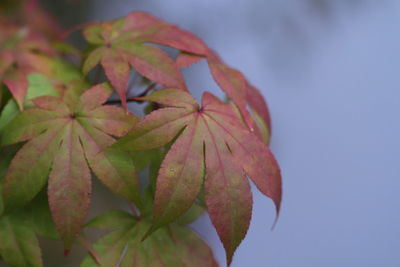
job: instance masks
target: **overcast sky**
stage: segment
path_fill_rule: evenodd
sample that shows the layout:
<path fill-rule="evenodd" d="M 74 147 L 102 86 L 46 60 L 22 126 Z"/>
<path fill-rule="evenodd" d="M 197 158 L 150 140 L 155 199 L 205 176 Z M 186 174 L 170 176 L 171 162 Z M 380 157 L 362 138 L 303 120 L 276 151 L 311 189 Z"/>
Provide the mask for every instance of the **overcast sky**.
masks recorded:
<path fill-rule="evenodd" d="M 284 192 L 281 216 L 275 230 L 269 231 L 275 216 L 271 201 L 263 196 L 254 188 L 254 208 L 252 222 L 247 236 L 235 254 L 232 266 L 279 267 L 400 267 L 400 164 L 399 159 L 400 137 L 400 51 L 400 14 L 399 1 L 368 1 L 276 0 L 260 1 L 204 0 L 200 1 L 156 0 L 137 1 L 121 0 L 95 0 L 96 4 L 86 18 L 97 20 L 115 18 L 126 14 L 132 10 L 147 10 L 166 20 L 177 24 L 198 34 L 230 64 L 241 71 L 262 91 L 270 106 L 273 123 L 273 134 L 271 146 L 282 168 Z M 203 90 L 217 91 L 217 87 L 208 74 L 206 65 L 200 63 L 185 72 L 192 92 L 198 97 Z M 200 235 L 211 244 L 220 263 L 225 263 L 224 251 L 206 216 L 193 225 Z"/>

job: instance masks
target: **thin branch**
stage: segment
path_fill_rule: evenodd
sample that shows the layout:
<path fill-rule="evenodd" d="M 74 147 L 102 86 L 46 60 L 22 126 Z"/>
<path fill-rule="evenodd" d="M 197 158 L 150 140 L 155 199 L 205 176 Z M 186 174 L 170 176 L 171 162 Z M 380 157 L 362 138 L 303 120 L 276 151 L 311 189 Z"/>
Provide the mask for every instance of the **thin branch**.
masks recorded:
<path fill-rule="evenodd" d="M 144 92 L 143 92 L 139 95 L 135 97 L 142 97 L 147 95 L 147 93 L 154 89 L 157 84 L 155 83 L 150 84 L 147 88 L 146 88 Z"/>
<path fill-rule="evenodd" d="M 95 24 L 95 22 L 86 22 L 84 23 L 78 24 L 73 26 L 62 33 L 60 37 L 64 40 L 65 39 L 74 32 L 78 30 L 80 30 L 88 26 Z"/>
<path fill-rule="evenodd" d="M 122 104 L 120 99 L 113 99 L 106 101 L 105 104 L 108 105 Z M 128 104 L 130 102 L 142 103 L 144 101 L 135 99 L 135 97 L 131 98 L 133 99 L 127 99 Z"/>
<path fill-rule="evenodd" d="M 127 98 L 127 102 L 129 103 L 130 102 L 142 103 L 145 101 L 138 99 L 136 98 L 138 98 L 146 96 L 148 93 L 149 92 L 154 89 L 154 88 L 157 84 L 156 83 L 152 83 L 141 93 L 135 96 Z M 119 99 L 113 99 L 106 101 L 105 105 L 106 104 L 121 104 L 121 100 Z"/>

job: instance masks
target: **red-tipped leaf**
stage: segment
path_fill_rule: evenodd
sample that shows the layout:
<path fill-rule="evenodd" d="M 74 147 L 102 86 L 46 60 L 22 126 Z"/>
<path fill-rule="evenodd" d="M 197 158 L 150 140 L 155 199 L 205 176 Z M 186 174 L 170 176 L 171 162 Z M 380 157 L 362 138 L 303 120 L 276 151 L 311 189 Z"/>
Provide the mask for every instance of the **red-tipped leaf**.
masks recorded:
<path fill-rule="evenodd" d="M 223 243 L 227 253 L 227 260 L 229 264 L 235 250 L 245 236 L 250 222 L 252 202 L 250 187 L 246 175 L 250 177 L 261 191 L 273 200 L 279 212 L 281 197 L 281 180 L 279 168 L 273 156 L 266 145 L 249 129 L 234 105 L 223 103 L 209 93 L 204 93 L 201 109 L 197 105 L 192 97 L 186 92 L 175 89 L 163 89 L 141 99 L 152 101 L 167 107 L 155 111 L 146 116 L 127 136 L 116 142 L 113 146 L 135 151 L 154 148 L 165 144 L 182 131 L 165 157 L 158 174 L 153 212 L 154 212 L 152 231 L 164 224 L 171 222 L 187 211 L 194 202 L 203 182 L 205 186 L 205 199 L 211 219 Z"/>
<path fill-rule="evenodd" d="M 80 230 L 86 216 L 89 204 L 91 188 L 90 169 L 94 172 L 99 179 L 115 193 L 140 205 L 139 191 L 138 184 L 133 163 L 129 155 L 120 151 L 110 151 L 104 150 L 115 141 L 114 137 L 120 137 L 137 123 L 138 118 L 126 113 L 123 109 L 112 106 L 102 105 L 109 97 L 111 93 L 110 87 L 104 84 L 96 86 L 80 94 L 78 88 L 72 87 L 66 89 L 62 97 L 44 96 L 32 100 L 35 107 L 28 109 L 21 113 L 9 124 L 7 130 L 1 136 L 2 144 L 12 144 L 18 142 L 27 141 L 14 157 L 4 178 L 3 195 L 6 210 L 13 210 L 25 204 L 33 198 L 44 186 L 51 170 L 48 186 L 48 194 L 52 216 L 59 232 L 64 241 L 66 248 L 69 248 Z"/>

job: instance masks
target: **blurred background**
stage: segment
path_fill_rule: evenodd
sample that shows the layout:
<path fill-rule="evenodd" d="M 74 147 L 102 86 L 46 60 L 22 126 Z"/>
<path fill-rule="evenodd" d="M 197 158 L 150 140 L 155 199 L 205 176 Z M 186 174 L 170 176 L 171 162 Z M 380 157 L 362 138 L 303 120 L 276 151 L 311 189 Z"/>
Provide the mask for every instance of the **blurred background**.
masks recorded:
<path fill-rule="evenodd" d="M 268 101 L 272 115 L 273 131 L 271 147 L 282 168 L 284 191 L 281 216 L 275 229 L 271 231 L 274 215 L 273 203 L 263 196 L 253 186 L 254 206 L 252 222 L 247 236 L 235 254 L 232 266 L 271 267 L 393 267 L 400 266 L 400 163 L 399 159 L 400 143 L 400 1 L 394 0 L 258 0 L 249 1 L 213 0 L 192 1 L 176 0 L 112 0 L 68 0 L 63 1 L 41 0 L 43 6 L 55 16 L 65 28 L 88 21 L 114 19 L 135 10 L 148 11 L 161 18 L 197 34 L 229 64 L 243 72 L 254 85 L 260 89 Z M 191 90 L 198 98 L 204 90 L 219 92 L 203 62 L 189 68 L 184 72 Z M 225 255 L 221 244 L 207 216 L 203 216 L 192 226 L 211 246 L 222 267 L 225 263 Z M 55 248 L 45 251 L 46 266 L 77 266 L 84 254 L 76 248 L 63 265 L 56 259 L 62 255 L 62 248 L 47 240 L 44 245 Z M 108 199 L 108 191 L 97 184 L 95 201 L 100 209 L 121 205 Z M 78 37 L 76 44 L 81 45 Z"/>

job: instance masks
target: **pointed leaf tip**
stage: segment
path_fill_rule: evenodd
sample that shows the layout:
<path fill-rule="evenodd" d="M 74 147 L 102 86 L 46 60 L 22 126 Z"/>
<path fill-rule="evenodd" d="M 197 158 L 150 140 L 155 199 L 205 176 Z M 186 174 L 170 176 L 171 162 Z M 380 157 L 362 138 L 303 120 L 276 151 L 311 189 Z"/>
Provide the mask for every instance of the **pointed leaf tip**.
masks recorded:
<path fill-rule="evenodd" d="M 155 43 L 165 45 L 169 45 L 178 49 L 189 50 L 194 53 L 206 54 L 208 49 L 203 43 L 194 36 L 185 31 L 181 30 L 175 26 L 168 24 L 145 13 L 138 12 L 134 12 L 125 17 L 116 20 L 93 24 L 87 27 L 84 31 L 84 36 L 87 41 L 96 46 L 85 59 L 83 66 L 83 72 L 86 74 L 97 65 L 100 64 L 105 72 L 105 74 L 121 98 L 122 107 L 127 108 L 126 96 L 131 67 L 139 73 L 153 81 L 168 87 L 173 87 L 183 90 L 187 90 L 183 77 L 173 59 L 165 52 L 161 48 L 150 45 L 147 43 Z M 179 45 L 181 42 L 184 46 Z"/>
<path fill-rule="evenodd" d="M 139 203 L 139 185 L 136 179 L 133 163 L 127 153 L 106 153 L 102 151 L 115 141 L 114 137 L 123 136 L 139 119 L 132 115 L 127 115 L 123 109 L 114 106 L 102 105 L 107 99 L 111 89 L 106 85 L 99 85 L 87 90 L 79 97 L 75 89 L 70 87 L 66 88 L 64 97 L 46 97 L 36 98 L 34 108 L 27 109 L 18 115 L 9 127 L 6 135 L 2 135 L 2 141 L 6 140 L 9 144 L 23 141 L 27 141 L 17 153 L 13 159 L 4 178 L 3 189 L 4 204 L 7 211 L 13 210 L 22 206 L 32 199 L 47 183 L 48 187 L 47 193 L 52 217 L 57 229 L 65 244 L 66 249 L 70 248 L 81 228 L 85 220 L 90 201 L 91 185 L 91 171 L 107 186 L 115 193 L 129 200 Z"/>
<path fill-rule="evenodd" d="M 153 209 L 154 217 L 154 228 L 164 225 L 174 220 L 189 208 L 198 193 L 197 187 L 204 181 L 205 191 L 205 199 L 210 217 L 225 248 L 228 264 L 232 261 L 233 254 L 247 233 L 251 218 L 252 198 L 249 181 L 246 176 L 250 177 L 262 193 L 274 200 L 278 214 L 281 197 L 281 178 L 279 168 L 275 159 L 267 147 L 244 123 L 241 116 L 234 105 L 224 103 L 210 93 L 204 93 L 203 98 L 203 105 L 201 109 L 195 109 L 191 99 L 186 97 L 186 93 L 175 89 L 163 89 L 145 98 L 164 105 L 168 106 L 146 116 L 141 124 L 134 131 L 143 133 L 140 138 L 145 136 L 147 140 L 159 140 L 159 132 L 154 131 L 148 122 L 160 129 L 184 128 L 166 155 L 159 170 Z M 167 114 L 174 120 L 162 120 L 161 114 Z M 205 162 L 205 179 L 201 170 Z M 182 114 L 189 120 L 176 120 L 181 118 Z M 128 139 L 135 139 L 133 134 Z"/>
<path fill-rule="evenodd" d="M 64 249 L 64 257 L 67 257 L 70 253 L 70 249 Z"/>
<path fill-rule="evenodd" d="M 199 238 L 194 232 L 187 228 L 177 225 L 172 225 L 160 228 L 145 240 L 141 241 L 142 235 L 151 225 L 145 220 L 141 220 L 136 224 L 119 229 L 106 235 L 98 240 L 93 247 L 101 257 L 99 266 L 178 266 L 205 267 L 218 267 L 211 250 L 204 241 Z M 96 266 L 95 261 L 89 254 L 81 266 L 83 267 Z"/>

